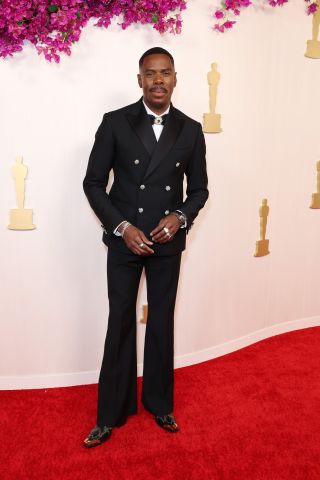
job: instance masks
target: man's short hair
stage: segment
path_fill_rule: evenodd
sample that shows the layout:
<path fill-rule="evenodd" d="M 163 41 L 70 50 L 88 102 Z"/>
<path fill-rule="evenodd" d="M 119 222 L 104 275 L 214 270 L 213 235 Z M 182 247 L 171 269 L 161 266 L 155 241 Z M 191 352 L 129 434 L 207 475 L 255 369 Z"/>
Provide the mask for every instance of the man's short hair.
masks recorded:
<path fill-rule="evenodd" d="M 140 69 L 142 65 L 144 60 L 146 57 L 151 55 L 158 54 L 167 55 L 170 59 L 173 65 L 174 65 L 174 61 L 173 57 L 168 51 L 161 47 L 154 47 L 143 53 L 143 54 L 139 60 L 139 67 Z"/>

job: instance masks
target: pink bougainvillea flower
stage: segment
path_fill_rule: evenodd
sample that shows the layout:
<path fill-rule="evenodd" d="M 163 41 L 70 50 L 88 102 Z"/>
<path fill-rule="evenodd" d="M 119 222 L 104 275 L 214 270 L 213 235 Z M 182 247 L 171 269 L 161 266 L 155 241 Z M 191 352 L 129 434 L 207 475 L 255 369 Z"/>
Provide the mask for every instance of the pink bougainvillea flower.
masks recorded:
<path fill-rule="evenodd" d="M 225 23 L 223 24 L 226 29 L 228 29 L 232 28 L 233 24 L 237 23 L 234 21 L 225 21 L 227 22 L 223 22 Z"/>
<path fill-rule="evenodd" d="M 217 10 L 215 13 L 215 17 L 218 19 L 220 19 L 224 17 L 224 13 L 220 10 Z"/>
<path fill-rule="evenodd" d="M 307 8 L 307 14 L 309 15 L 315 13 L 317 10 L 317 4 L 315 3 L 311 3 Z"/>
<path fill-rule="evenodd" d="M 239 7 L 244 7 L 246 8 L 252 4 L 253 3 L 249 0 L 240 0 L 239 5 Z"/>
<path fill-rule="evenodd" d="M 214 29 L 222 33 L 224 32 L 224 27 L 222 23 L 222 25 L 218 24 L 215 24 L 214 27 Z"/>

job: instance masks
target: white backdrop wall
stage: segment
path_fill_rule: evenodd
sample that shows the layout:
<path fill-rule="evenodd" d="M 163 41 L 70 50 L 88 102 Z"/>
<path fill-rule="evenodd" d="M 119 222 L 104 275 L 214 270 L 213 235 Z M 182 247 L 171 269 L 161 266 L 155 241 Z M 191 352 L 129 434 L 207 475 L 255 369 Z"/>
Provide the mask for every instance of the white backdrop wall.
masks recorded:
<path fill-rule="evenodd" d="M 206 135 L 210 198 L 188 237 L 188 247 L 184 255 L 176 310 L 175 351 L 176 365 L 186 365 L 219 355 L 275 333 L 320 323 L 320 211 L 308 209 L 311 194 L 316 188 L 316 161 L 320 159 L 319 115 L 320 109 L 320 61 L 304 58 L 306 41 L 311 36 L 311 18 L 304 15 L 304 2 L 292 0 L 281 9 L 260 6 L 244 12 L 233 31 L 225 35 L 212 33 L 211 0 L 190 1 L 185 15 L 182 36 L 160 36 L 150 27 L 132 27 L 123 32 L 116 24 L 106 31 L 90 26 L 85 29 L 80 42 L 74 46 L 71 58 L 63 57 L 60 65 L 49 65 L 29 46 L 15 58 L 0 62 L 0 147 L 1 291 L 0 385 L 4 388 L 39 387 L 93 382 L 97 380 L 107 323 L 106 249 L 101 242 L 102 231 L 83 194 L 82 183 L 95 132 L 104 112 L 136 101 L 141 94 L 136 81 L 138 57 L 149 47 L 159 45 L 169 49 L 175 58 L 179 81 L 173 96 L 174 105 L 199 121 L 208 109 L 208 89 L 206 75 L 212 62 L 217 62 L 221 77 L 216 110 L 222 114 L 223 133 L 216 135 Z M 10 170 L 17 154 L 22 154 L 29 169 L 25 205 L 34 209 L 35 231 L 21 232 L 7 230 L 9 208 L 15 207 L 15 192 Z M 255 242 L 259 237 L 258 209 L 263 197 L 269 198 L 270 210 L 268 229 L 271 254 L 263 258 L 253 258 Z M 138 363 L 141 370 L 145 326 L 138 323 Z M 145 284 L 142 280 L 138 303 L 138 318 L 146 299 Z"/>

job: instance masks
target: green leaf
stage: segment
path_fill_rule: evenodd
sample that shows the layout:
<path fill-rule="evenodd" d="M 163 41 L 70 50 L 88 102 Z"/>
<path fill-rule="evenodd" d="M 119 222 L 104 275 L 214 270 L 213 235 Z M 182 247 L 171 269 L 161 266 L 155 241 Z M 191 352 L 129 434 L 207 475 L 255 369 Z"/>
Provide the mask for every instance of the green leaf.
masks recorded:
<path fill-rule="evenodd" d="M 81 16 L 81 12 L 79 11 L 77 11 L 76 14 L 78 20 L 80 20 Z"/>
<path fill-rule="evenodd" d="M 224 0 L 222 1 L 221 2 L 221 6 L 224 10 L 226 8 L 226 4 L 225 0 Z"/>
<path fill-rule="evenodd" d="M 60 8 L 56 5 L 49 5 L 47 8 L 48 12 L 51 13 L 56 13 L 59 9 Z"/>
<path fill-rule="evenodd" d="M 158 16 L 154 14 L 152 16 L 152 22 L 155 23 L 158 21 Z"/>

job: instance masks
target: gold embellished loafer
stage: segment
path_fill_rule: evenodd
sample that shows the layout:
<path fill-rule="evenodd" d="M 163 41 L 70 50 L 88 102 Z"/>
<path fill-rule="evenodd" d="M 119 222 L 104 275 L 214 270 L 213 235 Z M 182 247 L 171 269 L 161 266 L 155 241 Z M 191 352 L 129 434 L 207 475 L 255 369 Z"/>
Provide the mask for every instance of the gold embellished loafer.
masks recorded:
<path fill-rule="evenodd" d="M 84 440 L 83 445 L 83 446 L 87 448 L 91 448 L 100 445 L 109 439 L 111 435 L 112 431 L 112 427 L 108 427 L 104 426 L 104 427 L 95 426 L 90 432 L 86 439 Z"/>
<path fill-rule="evenodd" d="M 179 431 L 179 427 L 173 415 L 174 414 L 166 414 L 168 415 L 160 416 L 155 416 L 155 420 L 158 425 L 162 428 L 170 432 L 174 433 Z"/>

